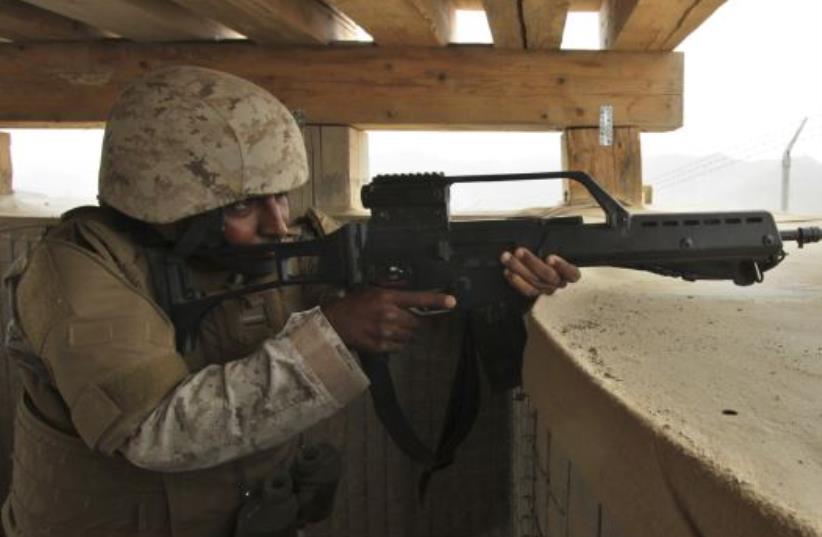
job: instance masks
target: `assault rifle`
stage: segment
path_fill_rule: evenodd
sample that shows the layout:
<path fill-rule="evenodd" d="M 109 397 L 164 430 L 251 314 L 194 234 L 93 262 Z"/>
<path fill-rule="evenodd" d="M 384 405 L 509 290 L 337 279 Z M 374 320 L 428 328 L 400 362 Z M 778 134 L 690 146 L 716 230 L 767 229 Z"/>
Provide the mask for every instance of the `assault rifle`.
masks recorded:
<path fill-rule="evenodd" d="M 466 336 L 441 439 L 436 451 L 428 448 L 413 433 L 398 407 L 384 357 L 360 356 L 365 370 L 371 379 L 376 409 L 392 437 L 407 454 L 429 466 L 429 472 L 450 463 L 457 445 L 467 434 L 477 410 L 479 383 L 475 356 L 480 358 L 492 386 L 501 389 L 518 385 L 525 337 L 522 315 L 531 304 L 505 281 L 499 258 L 502 252 L 524 246 L 541 257 L 554 253 L 581 267 L 608 266 L 648 271 L 689 280 L 729 280 L 740 286 L 763 281 L 763 274 L 785 259 L 784 241 L 795 241 L 800 246 L 822 240 L 822 229 L 815 226 L 780 232 L 771 214 L 763 211 L 630 214 L 588 175 L 579 171 L 449 177 L 436 173 L 378 176 L 362 189 L 362 202 L 372 213 L 367 221 L 349 223 L 327 236 L 313 240 L 232 248 L 222 254 L 273 261 L 276 280 L 210 296 L 194 296 L 183 281 L 169 281 L 172 319 L 182 337 L 193 334 L 200 319 L 211 306 L 226 298 L 286 285 L 329 284 L 350 288 L 365 285 L 380 285 L 413 290 L 439 290 L 457 297 L 457 310 L 466 318 Z M 449 209 L 450 186 L 455 183 L 520 181 L 564 178 L 581 183 L 603 211 L 604 222 L 585 223 L 581 217 L 536 218 L 532 217 L 453 221 Z M 316 270 L 308 274 L 292 272 L 294 258 L 309 258 Z"/>

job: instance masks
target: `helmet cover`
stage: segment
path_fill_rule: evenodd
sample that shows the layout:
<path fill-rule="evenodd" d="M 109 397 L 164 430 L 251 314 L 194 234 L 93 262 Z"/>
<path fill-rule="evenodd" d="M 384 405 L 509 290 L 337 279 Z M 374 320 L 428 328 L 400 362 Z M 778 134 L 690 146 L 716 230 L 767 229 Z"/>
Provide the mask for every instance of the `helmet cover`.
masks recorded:
<path fill-rule="evenodd" d="M 153 224 L 170 223 L 251 197 L 287 192 L 305 183 L 309 177 L 306 151 L 300 130 L 289 110 L 266 90 L 244 79 L 223 72 L 192 66 L 175 66 L 153 70 L 130 84 L 123 92 L 110 113 L 104 136 L 99 177 L 99 197 L 101 201 L 134 218 Z"/>

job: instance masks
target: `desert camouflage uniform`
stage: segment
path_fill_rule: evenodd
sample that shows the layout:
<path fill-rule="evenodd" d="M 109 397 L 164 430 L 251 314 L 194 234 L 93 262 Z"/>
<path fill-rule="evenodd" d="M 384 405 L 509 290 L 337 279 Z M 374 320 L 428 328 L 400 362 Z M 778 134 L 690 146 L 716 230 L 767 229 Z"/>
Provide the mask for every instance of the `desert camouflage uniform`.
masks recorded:
<path fill-rule="evenodd" d="M 339 409 L 367 388 L 367 381 L 356 362 L 318 308 L 310 309 L 299 289 L 272 291 L 225 302 L 210 312 L 200 325 L 198 351 L 184 356 L 176 352 L 174 328 L 153 294 L 145 250 L 118 222 L 112 211 L 96 209 L 78 213 L 50 231 L 28 260 L 19 260 L 6 280 L 14 321 L 8 329 L 8 346 L 22 366 L 25 397 L 17 407 L 12 488 L 2 510 L 2 521 L 7 537 L 73 536 L 230 537 L 243 494 L 284 469 L 294 452 L 293 437 Z M 292 119 L 273 97 L 240 79 L 196 68 L 178 68 L 153 74 L 125 92 L 108 123 L 101 170 L 101 199 L 127 215 L 154 224 L 164 224 L 252 196 L 286 191 L 306 181 L 304 148 Z M 197 286 L 206 291 L 230 286 L 228 274 L 191 265 Z"/>

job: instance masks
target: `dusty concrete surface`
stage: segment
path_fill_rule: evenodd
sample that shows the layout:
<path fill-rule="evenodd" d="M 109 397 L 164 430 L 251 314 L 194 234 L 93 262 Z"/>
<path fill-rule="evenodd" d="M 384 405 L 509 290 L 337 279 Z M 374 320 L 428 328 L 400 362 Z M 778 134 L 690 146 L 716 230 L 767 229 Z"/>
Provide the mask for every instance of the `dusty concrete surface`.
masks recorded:
<path fill-rule="evenodd" d="M 822 243 L 800 250 L 789 244 L 787 260 L 766 275 L 764 284 L 740 288 L 726 282 L 686 282 L 644 273 L 614 269 L 584 269 L 582 283 L 537 303 L 531 325 L 525 372 L 526 388 L 543 424 L 568 447 L 571 459 L 627 535 L 694 536 L 822 535 Z M 821 225 L 808 221 L 781 226 Z"/>
<path fill-rule="evenodd" d="M 15 192 L 0 195 L 0 217 L 7 218 L 19 217 L 44 218 L 57 218 L 63 213 L 75 207 L 83 205 L 96 204 L 93 199 L 81 199 L 65 198 L 25 192 Z"/>

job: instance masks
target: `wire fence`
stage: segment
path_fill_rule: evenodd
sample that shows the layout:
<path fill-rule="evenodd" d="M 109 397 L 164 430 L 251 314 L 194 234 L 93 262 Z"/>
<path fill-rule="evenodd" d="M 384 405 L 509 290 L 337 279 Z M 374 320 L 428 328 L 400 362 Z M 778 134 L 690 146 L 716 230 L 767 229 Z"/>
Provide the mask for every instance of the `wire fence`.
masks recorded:
<path fill-rule="evenodd" d="M 651 177 L 647 182 L 653 185 L 655 189 L 660 190 L 670 189 L 714 174 L 742 163 L 762 159 L 780 158 L 797 126 L 793 125 L 771 130 L 757 135 L 743 142 L 730 145 L 713 154 L 697 159 L 675 168 Z M 815 114 L 808 117 L 808 121 L 798 140 L 804 147 L 810 147 L 822 138 L 822 114 Z"/>

